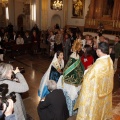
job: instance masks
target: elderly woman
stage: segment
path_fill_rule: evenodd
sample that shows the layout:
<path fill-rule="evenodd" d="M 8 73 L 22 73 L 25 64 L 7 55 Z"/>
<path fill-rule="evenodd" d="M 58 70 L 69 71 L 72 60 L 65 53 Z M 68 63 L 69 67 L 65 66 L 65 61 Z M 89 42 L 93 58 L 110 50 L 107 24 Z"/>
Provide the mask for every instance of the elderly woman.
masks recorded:
<path fill-rule="evenodd" d="M 68 116 L 69 118 L 67 106 L 66 102 L 65 97 L 62 90 L 58 89 L 57 88 L 56 82 L 53 80 L 49 80 L 48 83 L 48 88 L 50 92 L 45 98 L 46 99 L 41 99 L 41 100 L 38 106 L 38 112 L 40 119 L 41 120 L 67 120 Z"/>
<path fill-rule="evenodd" d="M 2 83 L 8 84 L 8 94 L 12 92 L 15 92 L 16 98 L 16 102 L 14 104 L 14 112 L 16 119 L 17 120 L 26 120 L 26 114 L 25 109 L 23 103 L 23 102 L 19 93 L 22 93 L 28 91 L 29 88 L 27 83 L 26 82 L 25 78 L 23 76 L 20 72 L 18 68 L 18 67 L 14 70 L 13 70 L 13 66 L 9 64 L 5 63 L 0 63 L 0 84 L 4 84 Z M 15 74 L 18 81 L 17 82 L 13 80 L 12 79 L 11 77 L 13 72 L 15 73 L 13 74 Z"/>

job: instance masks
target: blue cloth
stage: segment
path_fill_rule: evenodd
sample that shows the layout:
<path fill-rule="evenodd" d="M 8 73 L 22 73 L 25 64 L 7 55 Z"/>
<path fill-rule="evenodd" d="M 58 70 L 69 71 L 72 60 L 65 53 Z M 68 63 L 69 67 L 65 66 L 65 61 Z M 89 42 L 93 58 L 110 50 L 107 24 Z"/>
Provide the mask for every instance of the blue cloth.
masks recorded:
<path fill-rule="evenodd" d="M 53 80 L 57 83 L 59 78 L 61 74 L 52 66 L 51 69 L 51 71 L 49 76 L 49 80 Z"/>
<path fill-rule="evenodd" d="M 43 98 L 50 93 L 47 86 L 44 86 L 44 87 L 41 98 Z"/>
<path fill-rule="evenodd" d="M 6 117 L 5 116 L 5 120 L 16 120 L 15 116 L 16 115 L 12 114 Z"/>
<path fill-rule="evenodd" d="M 51 68 L 49 76 L 49 80 L 53 80 L 57 83 L 59 78 L 61 74 L 56 70 L 56 67 L 55 69 L 52 65 Z M 47 85 L 42 85 L 44 86 L 43 89 L 42 94 L 40 90 L 38 90 L 38 96 L 42 96 L 40 97 L 43 98 L 47 95 L 49 94 L 49 89 L 48 91 Z"/>
<path fill-rule="evenodd" d="M 73 110 L 74 106 L 76 102 L 77 98 L 75 100 L 71 100 L 70 97 L 69 97 L 67 92 L 65 91 L 63 91 L 66 99 L 67 107 L 69 112 L 69 116 L 72 116 L 76 114 L 77 112 L 77 110 Z"/>

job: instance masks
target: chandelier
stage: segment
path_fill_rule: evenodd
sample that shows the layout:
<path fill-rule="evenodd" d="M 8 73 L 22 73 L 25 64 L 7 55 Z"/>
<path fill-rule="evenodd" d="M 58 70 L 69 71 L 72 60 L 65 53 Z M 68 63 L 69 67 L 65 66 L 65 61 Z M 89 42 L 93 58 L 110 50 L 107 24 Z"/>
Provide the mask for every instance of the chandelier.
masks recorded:
<path fill-rule="evenodd" d="M 8 6 L 8 0 L 2 0 L 3 7 L 4 6 Z"/>
<path fill-rule="evenodd" d="M 2 0 L 2 2 L 8 2 L 8 0 Z"/>
<path fill-rule="evenodd" d="M 2 3 L 8 3 L 8 0 L 2 0 Z"/>
<path fill-rule="evenodd" d="M 52 9 L 57 10 L 62 10 L 63 6 L 63 2 L 58 0 L 53 2 Z"/>

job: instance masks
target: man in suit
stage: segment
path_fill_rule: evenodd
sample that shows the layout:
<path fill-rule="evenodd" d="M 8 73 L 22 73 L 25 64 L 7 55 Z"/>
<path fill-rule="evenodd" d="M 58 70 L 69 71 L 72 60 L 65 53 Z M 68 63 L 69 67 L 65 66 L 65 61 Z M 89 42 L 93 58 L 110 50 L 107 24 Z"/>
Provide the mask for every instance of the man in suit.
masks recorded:
<path fill-rule="evenodd" d="M 9 42 L 14 41 L 15 42 L 17 38 L 16 32 L 14 30 L 13 32 L 9 38 Z"/>
<path fill-rule="evenodd" d="M 50 92 L 43 100 L 42 98 L 39 104 L 37 110 L 38 108 L 38 112 L 40 119 L 41 120 L 68 120 L 66 119 L 70 116 L 69 115 L 66 102 L 65 97 L 62 90 L 61 89 L 57 89 L 57 86 L 55 81 L 51 80 L 49 80 L 48 83 L 48 88 L 50 91 Z"/>
<path fill-rule="evenodd" d="M 31 36 L 30 38 L 29 34 L 27 30 L 25 33 L 24 39 L 24 43 L 27 44 L 31 43 Z"/>

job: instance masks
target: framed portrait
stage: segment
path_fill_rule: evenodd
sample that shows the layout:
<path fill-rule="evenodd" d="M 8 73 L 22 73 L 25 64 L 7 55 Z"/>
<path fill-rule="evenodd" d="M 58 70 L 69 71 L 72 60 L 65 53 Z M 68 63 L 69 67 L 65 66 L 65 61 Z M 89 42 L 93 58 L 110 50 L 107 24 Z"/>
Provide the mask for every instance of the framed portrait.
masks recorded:
<path fill-rule="evenodd" d="M 72 0 L 72 18 L 84 18 L 84 10 L 85 0 Z"/>

